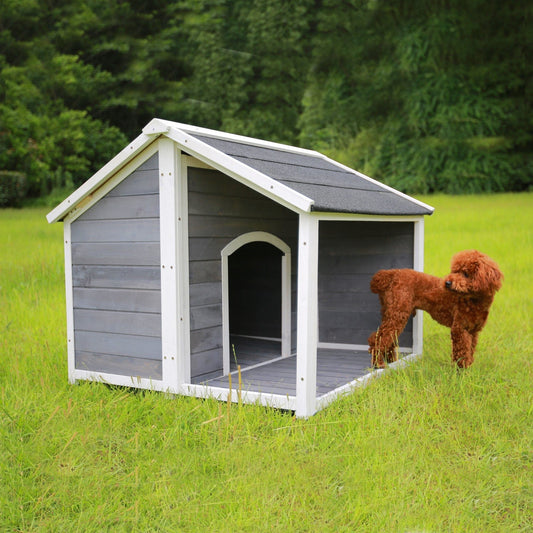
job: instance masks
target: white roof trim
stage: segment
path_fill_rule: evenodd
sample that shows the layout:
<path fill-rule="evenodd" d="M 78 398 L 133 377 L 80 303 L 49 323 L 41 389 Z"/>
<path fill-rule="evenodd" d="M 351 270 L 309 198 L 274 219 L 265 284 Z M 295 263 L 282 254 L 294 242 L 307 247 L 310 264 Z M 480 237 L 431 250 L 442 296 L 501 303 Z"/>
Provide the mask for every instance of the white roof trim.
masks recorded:
<path fill-rule="evenodd" d="M 224 173 L 290 209 L 301 212 L 310 212 L 315 201 L 196 138 L 192 135 L 199 135 L 271 149 L 323 159 L 409 201 L 433 212 L 434 208 L 327 157 L 319 152 L 292 146 L 188 125 L 155 118 L 143 128 L 143 133 L 129 144 L 58 206 L 48 213 L 47 218 L 49 224 L 63 219 L 83 200 L 97 189 L 113 175 L 159 137 L 163 135 L 171 139 L 183 150 L 204 163 Z"/>
<path fill-rule="evenodd" d="M 172 128 L 165 135 L 174 141 L 180 148 L 201 161 L 224 173 L 279 203 L 298 211 L 310 212 L 314 201 L 289 187 L 233 158 L 199 140 L 180 129 Z"/>
<path fill-rule="evenodd" d="M 279 143 L 218 131 L 155 118 L 142 131 L 148 134 L 159 133 L 163 134 L 168 132 L 172 129 L 178 129 L 187 133 L 209 137 L 260 147 L 321 158 L 324 156 L 321 153 L 316 151 Z"/>
<path fill-rule="evenodd" d="M 154 141 L 156 137 L 142 134 L 129 144 L 75 191 L 60 204 L 45 216 L 50 224 L 63 219 L 77 204 L 88 196 L 93 192 L 104 182 Z"/>
<path fill-rule="evenodd" d="M 231 177 L 279 203 L 294 210 L 310 212 L 314 201 L 270 177 L 244 164 L 188 134 L 188 132 L 229 140 L 238 140 L 244 143 L 278 149 L 286 151 L 302 152 L 301 149 L 284 145 L 229 134 L 157 119 L 153 119 L 143 130 L 143 133 L 128 145 L 60 204 L 46 215 L 48 222 L 52 223 L 61 220 L 83 200 L 93 192 L 115 173 L 137 155 L 160 135 L 164 135 L 176 142 L 181 149 L 212 167 L 223 172 Z M 320 153 L 307 151 L 319 158 Z"/>

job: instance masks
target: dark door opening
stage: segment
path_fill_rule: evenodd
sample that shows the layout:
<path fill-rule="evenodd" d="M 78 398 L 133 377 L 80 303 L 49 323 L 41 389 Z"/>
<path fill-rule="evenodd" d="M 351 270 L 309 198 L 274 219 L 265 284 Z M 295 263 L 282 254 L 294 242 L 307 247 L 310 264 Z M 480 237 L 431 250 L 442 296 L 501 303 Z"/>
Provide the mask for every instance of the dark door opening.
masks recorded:
<path fill-rule="evenodd" d="M 259 362 L 266 357 L 272 358 L 281 355 L 282 301 L 282 292 L 281 251 L 271 244 L 264 242 L 249 242 L 228 256 L 229 329 L 230 333 L 230 359 L 233 367 L 236 358 L 243 365 L 245 355 L 249 365 Z"/>

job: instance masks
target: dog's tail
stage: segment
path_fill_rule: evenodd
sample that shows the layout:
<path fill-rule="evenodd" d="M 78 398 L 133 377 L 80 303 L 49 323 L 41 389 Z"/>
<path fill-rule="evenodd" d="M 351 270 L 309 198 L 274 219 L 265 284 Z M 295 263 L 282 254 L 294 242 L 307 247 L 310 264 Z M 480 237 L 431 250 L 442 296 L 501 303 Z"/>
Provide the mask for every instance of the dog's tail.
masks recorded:
<path fill-rule="evenodd" d="M 394 274 L 394 270 L 380 270 L 375 273 L 371 280 L 370 284 L 370 288 L 372 292 L 378 294 L 384 292 L 390 285 L 393 279 Z"/>

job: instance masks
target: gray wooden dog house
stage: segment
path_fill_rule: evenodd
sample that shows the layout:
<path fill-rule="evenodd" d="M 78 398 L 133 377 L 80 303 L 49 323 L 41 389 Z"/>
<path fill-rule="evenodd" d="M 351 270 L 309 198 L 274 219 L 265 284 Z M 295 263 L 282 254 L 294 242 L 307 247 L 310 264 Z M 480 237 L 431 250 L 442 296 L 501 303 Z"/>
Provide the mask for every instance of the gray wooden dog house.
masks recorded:
<path fill-rule="evenodd" d="M 298 417 L 311 415 L 367 376 L 370 364 L 367 338 L 380 322 L 378 297 L 369 291 L 369 278 L 380 268 L 406 267 L 423 269 L 424 215 L 432 214 L 432 208 L 313 151 L 155 119 L 144 128 L 144 132 L 47 216 L 48 222 L 64 221 L 69 381 L 92 380 L 195 396 L 237 400 L 235 365 L 242 367 L 242 400 L 295 410 Z M 422 348 L 422 320 L 419 312 L 400 339 L 401 351 L 418 355 Z M 233 375 L 233 391 L 229 386 L 229 375 Z"/>

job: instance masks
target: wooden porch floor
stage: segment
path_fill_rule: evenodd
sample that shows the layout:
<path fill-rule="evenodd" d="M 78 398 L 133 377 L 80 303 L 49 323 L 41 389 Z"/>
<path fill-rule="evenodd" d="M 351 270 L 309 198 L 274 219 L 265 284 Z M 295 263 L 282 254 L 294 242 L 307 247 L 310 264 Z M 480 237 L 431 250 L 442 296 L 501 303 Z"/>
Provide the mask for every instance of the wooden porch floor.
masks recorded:
<path fill-rule="evenodd" d="M 296 396 L 296 354 L 280 359 L 280 342 L 270 341 L 254 339 L 241 338 L 232 340 L 235 348 L 236 362 L 232 354 L 231 368 L 232 380 L 232 388 L 237 389 L 238 383 L 237 364 L 241 364 L 242 390 L 247 391 L 259 392 L 265 394 L 278 394 L 292 396 Z M 365 351 L 353 351 L 333 349 L 318 349 L 317 358 L 317 398 L 369 373 L 370 369 L 370 355 Z M 214 387 L 229 388 L 229 381 L 228 376 L 210 376 L 209 379 L 198 380 L 199 383 Z"/>

